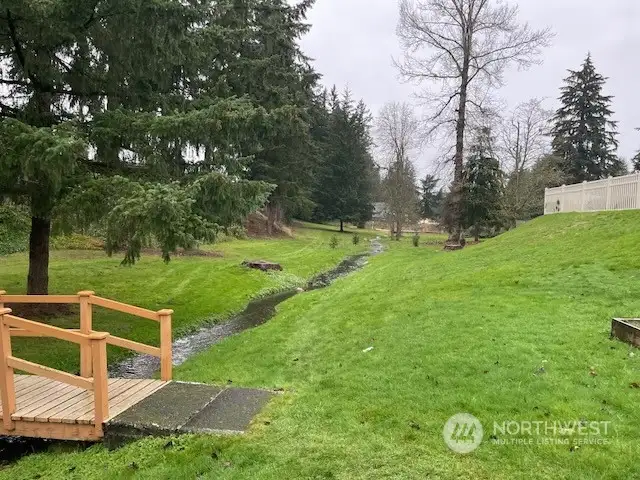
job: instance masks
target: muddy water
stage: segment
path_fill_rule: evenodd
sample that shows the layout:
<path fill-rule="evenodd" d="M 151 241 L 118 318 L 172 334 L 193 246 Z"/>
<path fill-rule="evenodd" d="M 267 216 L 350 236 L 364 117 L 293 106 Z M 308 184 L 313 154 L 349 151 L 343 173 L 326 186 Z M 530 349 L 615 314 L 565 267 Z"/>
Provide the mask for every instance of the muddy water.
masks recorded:
<path fill-rule="evenodd" d="M 277 306 L 297 294 L 302 290 L 290 290 L 253 301 L 249 303 L 246 309 L 223 323 L 204 326 L 194 333 L 175 340 L 172 345 L 174 366 L 180 365 L 193 355 L 205 350 L 227 338 L 265 323 L 275 315 Z M 383 246 L 377 238 L 371 241 L 370 253 L 348 257 L 332 270 L 317 276 L 310 280 L 303 291 L 315 290 L 326 287 L 336 280 L 364 267 L 370 255 L 377 255 L 383 251 Z M 136 355 L 110 367 L 109 372 L 110 377 L 129 378 L 150 378 L 160 369 L 160 363 L 158 358 L 147 355 Z"/>

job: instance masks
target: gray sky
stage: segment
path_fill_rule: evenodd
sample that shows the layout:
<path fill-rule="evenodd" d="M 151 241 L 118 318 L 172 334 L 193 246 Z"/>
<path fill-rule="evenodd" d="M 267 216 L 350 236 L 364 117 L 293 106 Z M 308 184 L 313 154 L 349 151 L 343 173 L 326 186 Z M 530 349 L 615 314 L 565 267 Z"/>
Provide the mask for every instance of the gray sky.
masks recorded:
<path fill-rule="evenodd" d="M 558 105 L 556 99 L 568 69 L 577 69 L 590 51 L 598 72 L 609 78 L 604 93 L 615 97 L 613 102 L 614 120 L 619 122 L 619 154 L 629 160 L 640 147 L 640 133 L 633 130 L 640 125 L 640 115 L 638 87 L 640 83 L 640 67 L 637 62 L 640 45 L 640 0 L 510 0 L 520 5 L 520 21 L 526 21 L 536 28 L 551 27 L 556 34 L 552 44 L 543 54 L 543 63 L 524 71 L 511 70 L 505 75 L 506 85 L 498 94 L 511 107 L 533 97 L 546 98 L 546 106 L 554 110 Z M 323 83 L 328 86 L 335 84 L 340 88 L 349 86 L 356 98 L 363 98 L 374 114 L 388 101 L 414 101 L 412 95 L 418 87 L 401 83 L 391 59 L 400 55 L 400 50 L 395 31 L 398 18 L 398 2 L 394 0 L 318 0 L 308 18 L 313 30 L 303 39 L 303 50 L 315 60 L 314 64 L 323 77 Z M 434 154 L 427 151 L 419 162 L 420 173 L 431 170 L 430 159 Z"/>

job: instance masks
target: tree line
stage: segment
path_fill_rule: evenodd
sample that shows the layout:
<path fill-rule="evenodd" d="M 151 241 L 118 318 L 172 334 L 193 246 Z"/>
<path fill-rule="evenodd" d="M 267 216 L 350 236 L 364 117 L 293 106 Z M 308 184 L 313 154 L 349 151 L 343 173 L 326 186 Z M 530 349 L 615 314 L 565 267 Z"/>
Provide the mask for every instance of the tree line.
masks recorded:
<path fill-rule="evenodd" d="M 611 97 L 604 93 L 606 78 L 597 72 L 589 54 L 578 70 L 570 70 L 561 90 L 560 107 L 556 112 L 545 111 L 540 100 L 534 99 L 519 106 L 509 115 L 497 115 L 493 91 L 502 84 L 503 71 L 511 64 L 526 67 L 539 61 L 543 48 L 550 44 L 554 34 L 548 29 L 534 30 L 526 23 L 519 23 L 517 6 L 486 0 L 401 0 L 398 33 L 404 53 L 396 62 L 402 76 L 425 87 L 419 97 L 428 107 L 428 116 L 419 135 L 430 139 L 439 134 L 451 148 L 452 156 L 445 150 L 441 157 L 453 166 L 453 181 L 445 186 L 434 175 L 427 175 L 419 184 L 420 199 L 416 208 L 423 217 L 440 219 L 450 232 L 449 245 L 454 249 L 460 247 L 463 230 L 472 230 L 476 237 L 483 233 L 496 232 L 543 213 L 544 188 L 626 174 L 628 165 L 617 154 L 617 124 L 612 120 Z M 640 153 L 633 160 L 640 168 Z"/>
<path fill-rule="evenodd" d="M 241 223 L 247 214 L 265 206 L 270 222 L 295 216 L 363 222 L 371 213 L 371 190 L 375 182 L 370 150 L 369 115 L 364 104 L 319 88 L 320 75 L 300 48 L 299 39 L 309 28 L 305 18 L 315 0 L 303 0 L 292 5 L 285 0 L 231 0 L 150 2 L 145 0 L 53 0 L 46 2 L 15 0 L 0 12 L 0 55 L 3 59 L 0 106 L 0 201 L 28 209 L 31 217 L 27 290 L 31 295 L 48 293 L 49 244 L 51 232 L 93 228 L 104 236 L 107 253 L 123 252 L 124 263 L 133 264 L 151 238 L 158 243 L 166 261 L 178 247 L 193 248 L 198 242 L 214 240 L 219 232 Z M 340 202 L 331 201 L 330 189 L 338 189 Z"/>

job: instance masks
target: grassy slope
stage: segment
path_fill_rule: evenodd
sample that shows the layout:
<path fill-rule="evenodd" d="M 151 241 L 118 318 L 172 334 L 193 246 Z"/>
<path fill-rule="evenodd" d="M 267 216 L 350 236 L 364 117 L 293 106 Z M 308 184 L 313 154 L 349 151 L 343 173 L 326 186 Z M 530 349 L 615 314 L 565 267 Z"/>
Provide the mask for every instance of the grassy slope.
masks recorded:
<path fill-rule="evenodd" d="M 339 235 L 340 245 L 332 250 L 327 244 L 334 233 L 323 228 L 297 228 L 295 239 L 235 240 L 207 247 L 224 253 L 224 258 L 182 257 L 174 258 L 166 266 L 158 256 L 146 255 L 133 267 L 121 267 L 119 257 L 108 258 L 103 252 L 79 251 L 53 251 L 50 269 L 50 293 L 74 293 L 81 290 L 94 290 L 99 295 L 155 310 L 166 308 L 174 308 L 173 327 L 175 333 L 183 332 L 205 321 L 224 317 L 243 308 L 252 297 L 306 279 L 316 273 L 329 269 L 349 254 L 366 250 L 368 242 L 364 241 L 357 247 L 352 244 L 350 234 Z M 54 367 L 72 371 L 78 370 L 79 353 L 75 345 L 54 340 L 14 339 L 14 351 L 21 357 Z M 94 329 L 108 331 L 117 335 L 155 345 L 159 336 L 157 323 L 97 308 L 94 317 Z M 28 260 L 26 253 L 0 257 L 0 288 L 10 293 L 24 293 Z M 285 274 L 269 275 L 239 266 L 243 260 L 258 258 L 282 263 Z M 53 320 L 52 323 L 69 328 L 77 328 L 78 315 Z M 116 360 L 127 352 L 113 348 L 109 355 L 110 361 Z"/>
<path fill-rule="evenodd" d="M 176 372 L 180 379 L 213 382 L 233 381 L 234 385 L 284 387 L 287 393 L 273 402 L 255 423 L 252 433 L 240 438 L 181 437 L 172 448 L 163 448 L 167 440 L 149 438 L 110 454 L 98 445 L 83 453 L 33 455 L 3 473 L 8 478 L 58 477 L 141 478 L 451 478 L 497 479 L 518 478 L 635 478 L 638 474 L 637 458 L 640 453 L 640 390 L 630 388 L 630 383 L 640 381 L 640 354 L 631 357 L 631 347 L 608 338 L 610 317 L 640 314 L 640 211 L 620 213 L 551 216 L 535 221 L 501 237 L 460 252 L 448 253 L 393 244 L 389 252 L 373 259 L 368 267 L 324 290 L 298 296 L 281 306 L 279 315 L 268 324 L 227 341 L 188 362 Z M 442 425 L 452 414 L 467 411 L 480 418 L 489 436 L 493 420 L 607 420 L 613 423 L 612 445 L 586 446 L 572 453 L 567 446 L 497 446 L 486 442 L 472 455 L 462 456 L 450 452 L 442 441 Z"/>

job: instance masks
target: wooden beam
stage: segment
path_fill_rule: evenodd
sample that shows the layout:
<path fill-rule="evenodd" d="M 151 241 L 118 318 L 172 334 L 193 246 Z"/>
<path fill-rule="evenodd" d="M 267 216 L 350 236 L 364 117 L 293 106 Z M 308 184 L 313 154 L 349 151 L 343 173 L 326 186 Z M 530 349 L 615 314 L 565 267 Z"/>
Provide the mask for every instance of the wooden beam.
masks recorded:
<path fill-rule="evenodd" d="M 89 335 L 92 331 L 92 306 L 90 302 L 90 297 L 95 293 L 92 291 L 80 291 L 78 295 L 80 302 L 80 331 L 82 334 Z M 80 346 L 80 374 L 82 377 L 89 378 L 92 376 L 92 359 L 91 346 L 87 344 Z"/>
<path fill-rule="evenodd" d="M 156 321 L 159 321 L 158 313 L 147 309 L 130 305 L 96 296 L 92 296 L 90 299 L 91 304 L 112 310 L 118 311 L 140 317 Z"/>
<path fill-rule="evenodd" d="M 48 378 L 68 384 L 89 390 L 94 390 L 94 384 L 93 379 L 88 379 L 80 377 L 58 370 L 11 356 L 7 356 L 6 362 L 9 367 L 30 373 L 36 375 Z"/>
<path fill-rule="evenodd" d="M 168 381 L 172 379 L 172 343 L 171 318 L 172 310 L 162 310 L 158 312 L 160 324 L 160 349 L 161 371 L 161 379 L 164 381 Z"/>
<path fill-rule="evenodd" d="M 94 404 L 95 414 L 94 418 L 96 430 L 102 435 L 102 424 L 109 416 L 108 388 L 107 367 L 107 353 L 106 349 L 108 333 L 101 333 L 95 332 L 90 335 L 91 344 L 92 362 L 94 377 Z"/>
<path fill-rule="evenodd" d="M 11 346 L 11 339 L 9 331 L 9 326 L 5 323 L 11 309 L 0 309 L 0 399 L 2 403 L 3 425 L 5 429 L 10 431 L 14 429 L 15 425 L 11 417 L 16 408 L 15 393 L 14 372 L 8 362 L 8 358 L 12 355 Z"/>
<path fill-rule="evenodd" d="M 77 332 L 32 321 L 9 315 L 4 315 L 4 323 L 9 326 L 30 331 L 34 333 L 42 334 L 42 335 L 83 345 L 88 345 L 89 340 L 87 335 Z"/>
<path fill-rule="evenodd" d="M 160 358 L 161 356 L 161 350 L 159 347 L 155 347 L 144 344 L 126 339 L 110 335 L 107 339 L 108 344 L 127 349 L 141 353 L 147 354 L 152 356 Z"/>
<path fill-rule="evenodd" d="M 75 304 L 79 303 L 79 297 L 76 295 L 2 295 L 2 302 L 11 304 L 12 303 L 40 304 L 44 303 L 59 304 Z"/>

